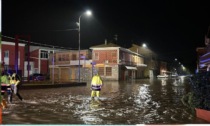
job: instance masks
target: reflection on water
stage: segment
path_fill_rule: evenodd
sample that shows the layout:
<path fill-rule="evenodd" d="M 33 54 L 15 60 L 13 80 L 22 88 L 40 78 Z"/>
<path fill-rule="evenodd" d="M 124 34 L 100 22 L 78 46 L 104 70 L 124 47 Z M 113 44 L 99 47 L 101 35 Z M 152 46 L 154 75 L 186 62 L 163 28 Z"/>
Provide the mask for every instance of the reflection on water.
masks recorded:
<path fill-rule="evenodd" d="M 101 92 L 101 96 L 99 100 L 91 100 L 90 95 L 90 82 L 87 86 L 75 87 L 66 87 L 49 89 L 21 90 L 20 92 L 24 98 L 23 102 L 19 101 L 17 97 L 14 97 L 14 103 L 10 105 L 7 109 L 3 111 L 3 123 L 6 124 L 143 124 L 174 124 L 197 123 L 208 123 L 203 120 L 196 118 L 194 113 L 183 105 L 180 100 L 183 95 L 187 93 L 189 89 L 189 85 L 185 78 L 167 79 L 147 79 L 127 81 L 120 82 L 116 81 L 106 81 Z"/>
<path fill-rule="evenodd" d="M 166 80 L 168 79 L 164 78 L 162 79 L 161 80 L 161 85 L 164 86 L 166 85 Z"/>

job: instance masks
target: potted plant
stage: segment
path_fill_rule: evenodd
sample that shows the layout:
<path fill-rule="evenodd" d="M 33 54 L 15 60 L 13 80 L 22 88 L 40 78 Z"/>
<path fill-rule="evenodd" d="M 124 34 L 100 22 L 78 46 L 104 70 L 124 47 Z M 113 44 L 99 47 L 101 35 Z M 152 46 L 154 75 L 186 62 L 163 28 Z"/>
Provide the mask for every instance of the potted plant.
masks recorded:
<path fill-rule="evenodd" d="M 208 72 L 202 72 L 204 73 L 199 73 L 194 76 L 195 77 L 190 78 L 191 90 L 192 91 L 182 97 L 182 103 L 188 107 L 195 110 L 196 114 L 197 117 L 205 120 L 209 122 L 210 122 L 210 73 Z"/>

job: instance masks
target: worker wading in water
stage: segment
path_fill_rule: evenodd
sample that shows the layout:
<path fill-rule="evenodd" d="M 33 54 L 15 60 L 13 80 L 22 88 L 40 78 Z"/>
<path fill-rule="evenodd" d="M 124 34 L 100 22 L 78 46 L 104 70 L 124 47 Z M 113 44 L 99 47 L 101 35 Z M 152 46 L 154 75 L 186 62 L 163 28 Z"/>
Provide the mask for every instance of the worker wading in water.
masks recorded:
<path fill-rule="evenodd" d="M 20 77 L 15 73 L 13 73 L 12 76 L 9 76 L 10 86 L 11 84 L 12 93 L 10 93 L 9 97 L 8 95 L 8 100 L 11 104 L 12 102 L 13 93 L 17 95 L 20 100 L 22 101 L 22 97 L 20 95 L 18 91 L 19 87 L 18 89 L 20 82 Z"/>
<path fill-rule="evenodd" d="M 92 90 L 91 94 L 91 98 L 94 99 L 95 96 L 98 100 L 99 98 L 100 93 L 103 83 L 101 77 L 97 74 L 96 74 L 92 77 L 91 86 L 91 90 Z"/>
<path fill-rule="evenodd" d="M 4 97 L 5 97 L 5 93 L 9 93 L 7 92 L 11 90 L 10 87 L 10 86 L 7 74 L 3 71 L 1 75 L 1 108 L 3 109 L 7 107 L 7 103 Z"/>

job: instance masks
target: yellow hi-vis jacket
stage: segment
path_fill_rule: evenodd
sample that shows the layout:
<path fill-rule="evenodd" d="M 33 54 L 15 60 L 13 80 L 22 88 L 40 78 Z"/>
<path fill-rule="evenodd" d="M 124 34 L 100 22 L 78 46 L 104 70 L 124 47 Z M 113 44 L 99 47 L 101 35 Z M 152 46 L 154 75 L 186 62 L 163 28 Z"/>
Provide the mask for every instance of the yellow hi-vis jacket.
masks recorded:
<path fill-rule="evenodd" d="M 17 80 L 10 80 L 10 84 L 13 84 L 17 85 L 21 82 L 19 80 L 15 81 Z"/>
<path fill-rule="evenodd" d="M 4 84 L 9 84 L 9 81 L 7 76 L 6 75 L 2 75 L 4 76 L 1 76 L 1 83 Z"/>
<path fill-rule="evenodd" d="M 13 84 L 17 85 L 21 82 L 20 81 L 17 77 L 18 75 L 15 73 L 13 73 L 12 76 L 9 76 L 10 80 L 10 85 Z"/>
<path fill-rule="evenodd" d="M 98 75 L 94 75 L 96 76 L 93 76 L 91 83 L 92 89 L 97 89 L 95 90 L 100 89 L 101 89 L 101 87 L 103 83 L 100 76 Z"/>

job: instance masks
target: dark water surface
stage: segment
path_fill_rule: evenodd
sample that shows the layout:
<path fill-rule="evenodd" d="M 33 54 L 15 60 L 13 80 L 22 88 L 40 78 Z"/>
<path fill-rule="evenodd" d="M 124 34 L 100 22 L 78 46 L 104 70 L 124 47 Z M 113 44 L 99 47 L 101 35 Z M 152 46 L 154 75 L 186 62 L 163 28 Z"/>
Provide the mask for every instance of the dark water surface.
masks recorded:
<path fill-rule="evenodd" d="M 24 99 L 22 103 L 15 95 L 13 104 L 10 104 L 8 108 L 3 111 L 3 124 L 108 124 L 178 124 L 197 124 L 203 123 L 207 124 L 208 122 L 195 117 L 195 113 L 181 103 L 181 97 L 185 94 L 189 92 L 189 83 L 187 79 L 180 78 L 182 79 L 145 79 L 119 82 L 117 81 L 105 81 L 101 94 L 100 101 L 90 99 L 90 83 L 88 82 L 87 86 L 69 87 L 27 90 L 20 90 L 20 93 Z"/>

